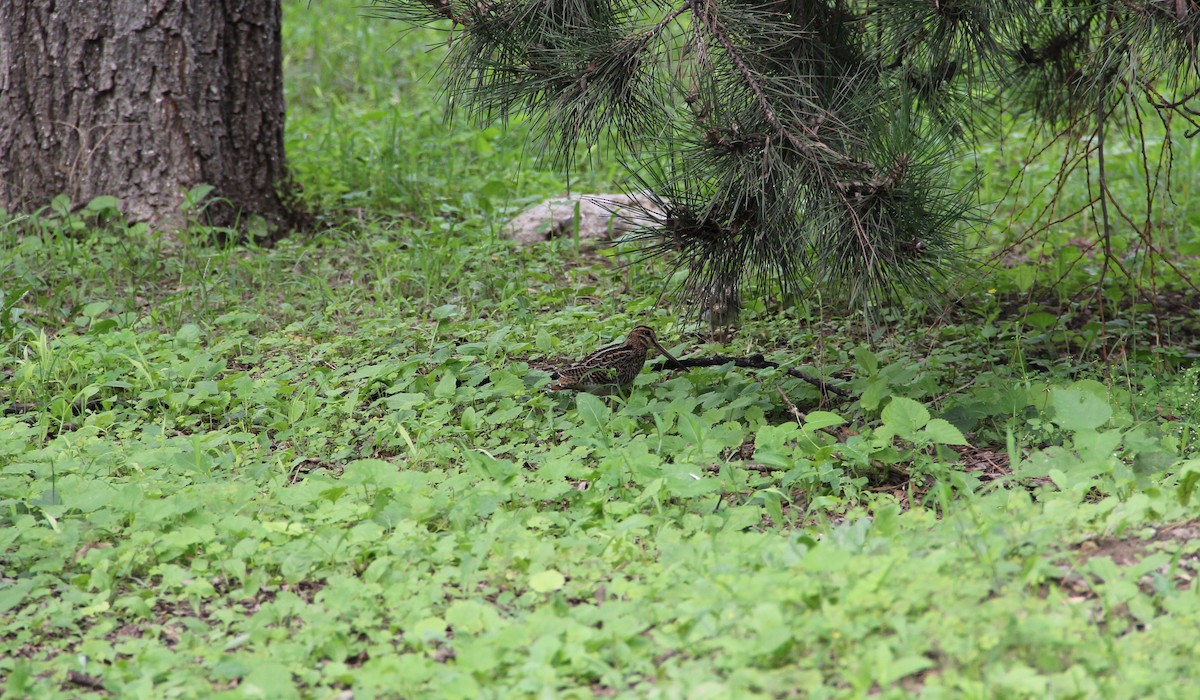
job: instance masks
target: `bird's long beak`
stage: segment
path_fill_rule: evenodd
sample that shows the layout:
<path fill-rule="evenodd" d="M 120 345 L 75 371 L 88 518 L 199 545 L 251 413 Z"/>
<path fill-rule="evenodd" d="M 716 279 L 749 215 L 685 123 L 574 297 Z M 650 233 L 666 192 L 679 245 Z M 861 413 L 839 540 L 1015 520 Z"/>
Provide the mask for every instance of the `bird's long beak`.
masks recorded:
<path fill-rule="evenodd" d="M 678 366 L 679 361 L 669 352 L 655 339 L 653 339 L 652 343 L 658 351 L 674 364 Z"/>

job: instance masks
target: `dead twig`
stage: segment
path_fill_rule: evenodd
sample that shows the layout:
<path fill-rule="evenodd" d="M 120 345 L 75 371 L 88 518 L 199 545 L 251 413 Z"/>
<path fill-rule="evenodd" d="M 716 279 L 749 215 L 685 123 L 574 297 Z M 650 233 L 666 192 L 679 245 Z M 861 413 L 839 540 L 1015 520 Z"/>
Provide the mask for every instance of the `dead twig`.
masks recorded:
<path fill-rule="evenodd" d="M 102 679 L 98 677 L 88 675 L 71 669 L 67 674 L 67 682 L 72 684 L 89 688 L 96 690 L 106 690 Z"/>
<path fill-rule="evenodd" d="M 774 466 L 751 462 L 747 462 L 737 467 L 749 471 L 761 473 L 771 473 L 779 471 L 788 471 L 787 467 Z M 711 473 L 719 473 L 722 467 L 720 464 L 713 464 L 705 467 L 704 470 Z"/>
<path fill-rule="evenodd" d="M 846 398 L 853 398 L 853 394 L 849 391 L 827 383 L 823 380 L 795 368 L 782 366 L 778 363 L 768 360 L 761 354 L 756 354 L 751 356 L 735 357 L 719 355 L 700 358 L 688 358 L 676 360 L 666 359 L 665 366 L 670 369 L 686 369 L 696 367 L 706 367 L 719 366 L 731 363 L 739 367 L 756 369 L 777 368 L 820 389 L 823 394 L 833 394 Z"/>
<path fill-rule="evenodd" d="M 784 401 L 799 426 L 803 427 L 803 422 L 807 417 L 805 413 L 801 411 L 792 403 L 787 395 L 780 387 L 776 387 L 776 390 Z"/>
<path fill-rule="evenodd" d="M 790 400 L 780 387 L 775 388 L 787 405 L 791 413 L 796 420 L 797 424 L 803 427 L 803 423 L 807 418 L 807 414 L 799 410 Z M 839 442 L 844 442 L 845 438 L 836 431 L 829 427 L 824 427 L 819 430 L 829 435 Z"/>

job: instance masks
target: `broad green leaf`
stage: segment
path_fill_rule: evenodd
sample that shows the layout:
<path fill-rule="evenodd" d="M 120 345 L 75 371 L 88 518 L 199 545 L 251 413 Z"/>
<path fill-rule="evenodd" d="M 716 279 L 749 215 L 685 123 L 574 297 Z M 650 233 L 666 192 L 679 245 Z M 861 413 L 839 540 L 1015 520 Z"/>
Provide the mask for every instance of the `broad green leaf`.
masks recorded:
<path fill-rule="evenodd" d="M 461 600 L 451 603 L 445 613 L 445 621 L 458 632 L 474 635 L 486 630 L 494 625 L 498 620 L 498 615 L 492 607 L 483 603 L 471 600 Z"/>
<path fill-rule="evenodd" d="M 559 572 L 555 570 L 548 570 L 537 573 L 530 577 L 529 585 L 532 590 L 539 593 L 549 593 L 561 589 L 565 584 L 565 577 Z"/>
<path fill-rule="evenodd" d="M 497 458 L 481 450 L 473 450 L 464 454 L 467 462 L 478 468 L 489 477 L 500 480 L 511 478 L 519 471 L 511 460 Z"/>
<path fill-rule="evenodd" d="M 7 611 L 22 603 L 34 586 L 34 580 L 27 578 L 22 579 L 18 579 L 13 583 L 8 583 L 0 584 L 0 614 Z"/>
<path fill-rule="evenodd" d="M 93 323 L 88 330 L 88 335 L 99 335 L 110 331 L 116 328 L 120 324 L 114 319 L 108 318 Z"/>
<path fill-rule="evenodd" d="M 765 602 L 757 605 L 750 615 L 748 621 L 755 632 L 747 642 L 749 651 L 754 654 L 770 654 L 782 647 L 793 639 L 794 628 L 787 616 L 777 603 L 771 602 Z"/>
<path fill-rule="evenodd" d="M 707 428 L 696 416 L 690 413 L 680 414 L 679 421 L 679 433 L 683 437 L 694 447 L 700 447 L 703 443 Z"/>
<path fill-rule="evenodd" d="M 643 535 L 654 524 L 654 520 L 645 514 L 636 513 L 623 519 L 615 526 L 614 530 L 618 532 L 636 532 Z"/>
<path fill-rule="evenodd" d="M 905 397 L 894 397 L 883 410 L 881 415 L 883 423 L 897 435 L 911 440 L 930 420 L 930 414 L 924 406 L 915 400 Z"/>
<path fill-rule="evenodd" d="M 1178 477 L 1179 481 L 1177 489 L 1177 497 L 1181 505 L 1186 506 L 1190 504 L 1192 494 L 1197 484 L 1200 483 L 1200 460 L 1196 459 L 1185 461 L 1178 471 Z"/>
<path fill-rule="evenodd" d="M 428 397 L 422 393 L 397 393 L 385 398 L 384 403 L 390 411 L 397 411 L 417 406 L 427 401 Z"/>
<path fill-rule="evenodd" d="M 243 697 L 252 697 L 275 698 L 282 700 L 299 697 L 292 678 L 292 673 L 286 665 L 270 661 L 259 660 L 239 685 L 238 690 Z"/>
<path fill-rule="evenodd" d="M 81 313 L 88 318 L 95 318 L 109 309 L 111 305 L 107 302 L 101 301 L 86 304 Z"/>
<path fill-rule="evenodd" d="M 1028 291 L 1032 286 L 1037 277 L 1038 269 L 1030 265 L 1019 265 L 1004 271 L 1019 291 L 1024 292 Z"/>
<path fill-rule="evenodd" d="M 50 204 L 51 210 L 64 217 L 70 215 L 72 206 L 70 198 L 64 194 L 59 194 L 52 199 Z"/>
<path fill-rule="evenodd" d="M 212 677 L 217 679 L 226 680 L 238 678 L 242 678 L 250 672 L 251 666 L 238 659 L 231 657 L 226 657 L 221 661 L 214 665 L 211 671 Z"/>
<path fill-rule="evenodd" d="M 969 444 L 959 429 L 944 419 L 938 418 L 929 421 L 924 430 L 926 435 L 930 441 L 937 444 L 950 445 L 965 445 Z"/>
<path fill-rule="evenodd" d="M 525 385 L 523 381 L 513 373 L 506 370 L 498 370 L 488 375 L 491 381 L 492 387 L 497 394 L 503 396 L 514 396 L 523 393 L 525 389 Z"/>
<path fill-rule="evenodd" d="M 797 426 L 790 422 L 775 426 L 766 425 L 760 428 L 755 436 L 755 445 L 754 460 L 770 466 L 789 467 L 795 462 L 793 447 L 787 444 L 788 441 L 794 439 L 799 431 Z"/>
<path fill-rule="evenodd" d="M 458 306 L 451 304 L 446 304 L 433 309 L 430 314 L 432 319 L 439 322 L 457 315 L 459 314 L 460 310 Z"/>
<path fill-rule="evenodd" d="M 428 617 L 418 621 L 412 626 L 411 634 L 416 638 L 422 640 L 440 639 L 445 637 L 447 624 L 446 620 L 438 617 Z"/>
<path fill-rule="evenodd" d="M 1112 415 L 1112 408 L 1107 402 L 1091 393 L 1072 386 L 1072 388 L 1057 388 L 1052 391 L 1051 398 L 1055 413 L 1053 419 L 1054 423 L 1069 431 L 1096 429 L 1108 422 Z"/>
<path fill-rule="evenodd" d="M 32 663 L 24 659 L 17 658 L 12 663 L 7 674 L 5 692 L 5 697 L 32 697 L 32 680 L 34 675 Z"/>
<path fill-rule="evenodd" d="M 440 398 L 454 397 L 457 386 L 457 378 L 453 372 L 446 370 L 433 391 L 434 396 Z"/>
<path fill-rule="evenodd" d="M 861 395 L 859 399 L 860 404 L 864 410 L 873 412 L 890 394 L 891 388 L 886 380 L 877 378 L 871 382 Z"/>
<path fill-rule="evenodd" d="M 1096 431 L 1089 429 L 1075 431 L 1073 446 L 1083 460 L 1100 460 L 1105 461 L 1110 460 L 1120 445 L 1123 436 L 1121 431 L 1115 430 Z"/>
<path fill-rule="evenodd" d="M 1058 325 L 1061 319 L 1058 315 L 1054 315 L 1043 311 L 1039 311 L 1029 315 L 1025 321 L 1034 327 L 1042 329 L 1047 329 Z"/>
<path fill-rule="evenodd" d="M 184 202 L 181 208 L 185 211 L 195 206 L 205 199 L 215 188 L 211 185 L 205 184 L 200 184 L 190 189 L 184 196 Z"/>
<path fill-rule="evenodd" d="M 549 332 L 544 327 L 540 327 L 535 337 L 535 346 L 538 351 L 545 353 L 550 351 L 553 346 L 553 338 Z"/>
<path fill-rule="evenodd" d="M 868 349 L 860 346 L 854 349 L 854 356 L 857 362 L 862 368 L 868 376 L 877 373 L 879 366 L 879 361 L 875 354 Z"/>
<path fill-rule="evenodd" d="M 728 531 L 740 531 L 746 528 L 754 527 L 760 524 L 762 520 L 762 509 L 758 506 L 736 506 L 728 509 L 725 513 L 726 520 L 723 525 L 723 530 Z"/>
<path fill-rule="evenodd" d="M 307 404 L 302 398 L 294 398 L 290 403 L 288 413 L 288 419 L 293 424 L 299 421 L 304 415 L 307 409 Z"/>
<path fill-rule="evenodd" d="M 99 213 L 107 211 L 119 211 L 120 205 L 120 200 L 114 196 L 102 195 L 92 199 L 86 206 L 89 211 Z"/>
<path fill-rule="evenodd" d="M 897 659 L 892 659 L 884 668 L 879 680 L 882 685 L 889 686 L 903 678 L 935 666 L 935 662 L 931 659 L 924 656 L 908 656 Z"/>
<path fill-rule="evenodd" d="M 477 414 L 475 408 L 472 406 L 467 406 L 463 412 L 460 421 L 461 426 L 469 433 L 473 433 L 477 430 L 478 424 Z"/>
<path fill-rule="evenodd" d="M 805 430 L 817 430 L 845 423 L 845 419 L 833 413 L 825 411 L 814 411 L 807 414 L 807 418 L 804 424 Z"/>
<path fill-rule="evenodd" d="M 767 425 L 760 427 L 755 436 L 756 452 L 760 450 L 771 450 L 784 448 L 787 441 L 795 439 L 800 429 L 792 422 L 788 422 L 777 425 Z"/>
<path fill-rule="evenodd" d="M 600 398 L 585 392 L 579 392 L 576 397 L 576 405 L 577 411 L 585 425 L 600 433 L 605 432 L 611 416 L 611 411 Z"/>
<path fill-rule="evenodd" d="M 397 467 L 391 463 L 378 459 L 359 459 L 345 465 L 342 478 L 345 483 L 351 484 L 362 483 L 366 484 L 389 483 L 395 480 L 397 473 Z"/>

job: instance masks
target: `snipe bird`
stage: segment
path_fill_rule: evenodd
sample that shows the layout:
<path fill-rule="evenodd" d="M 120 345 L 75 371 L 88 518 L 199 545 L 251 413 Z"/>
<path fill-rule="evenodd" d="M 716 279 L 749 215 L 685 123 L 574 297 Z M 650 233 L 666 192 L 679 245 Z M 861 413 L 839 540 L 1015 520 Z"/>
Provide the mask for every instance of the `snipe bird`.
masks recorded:
<path fill-rule="evenodd" d="M 643 367 L 650 347 L 655 348 L 673 362 L 679 362 L 657 341 L 654 331 L 649 327 L 641 325 L 632 329 L 623 342 L 605 347 L 560 370 L 554 375 L 555 381 L 549 386 L 549 390 L 575 390 L 604 395 L 628 390 Z"/>

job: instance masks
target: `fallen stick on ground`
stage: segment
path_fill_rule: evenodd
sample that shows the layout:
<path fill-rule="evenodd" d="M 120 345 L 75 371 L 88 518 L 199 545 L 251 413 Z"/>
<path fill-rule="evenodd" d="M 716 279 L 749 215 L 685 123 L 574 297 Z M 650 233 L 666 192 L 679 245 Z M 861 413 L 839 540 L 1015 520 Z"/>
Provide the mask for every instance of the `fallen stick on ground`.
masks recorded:
<path fill-rule="evenodd" d="M 832 385 L 817 377 L 813 376 L 795 368 L 782 366 L 778 363 L 768 360 L 761 354 L 750 355 L 752 356 L 734 357 L 719 355 L 700 358 L 686 358 L 673 361 L 671 358 L 664 358 L 665 367 L 672 369 L 685 369 L 695 367 L 704 367 L 719 366 L 732 363 L 736 366 L 756 369 L 777 368 L 820 389 L 824 393 L 830 393 L 849 398 L 854 397 L 851 392 Z"/>

